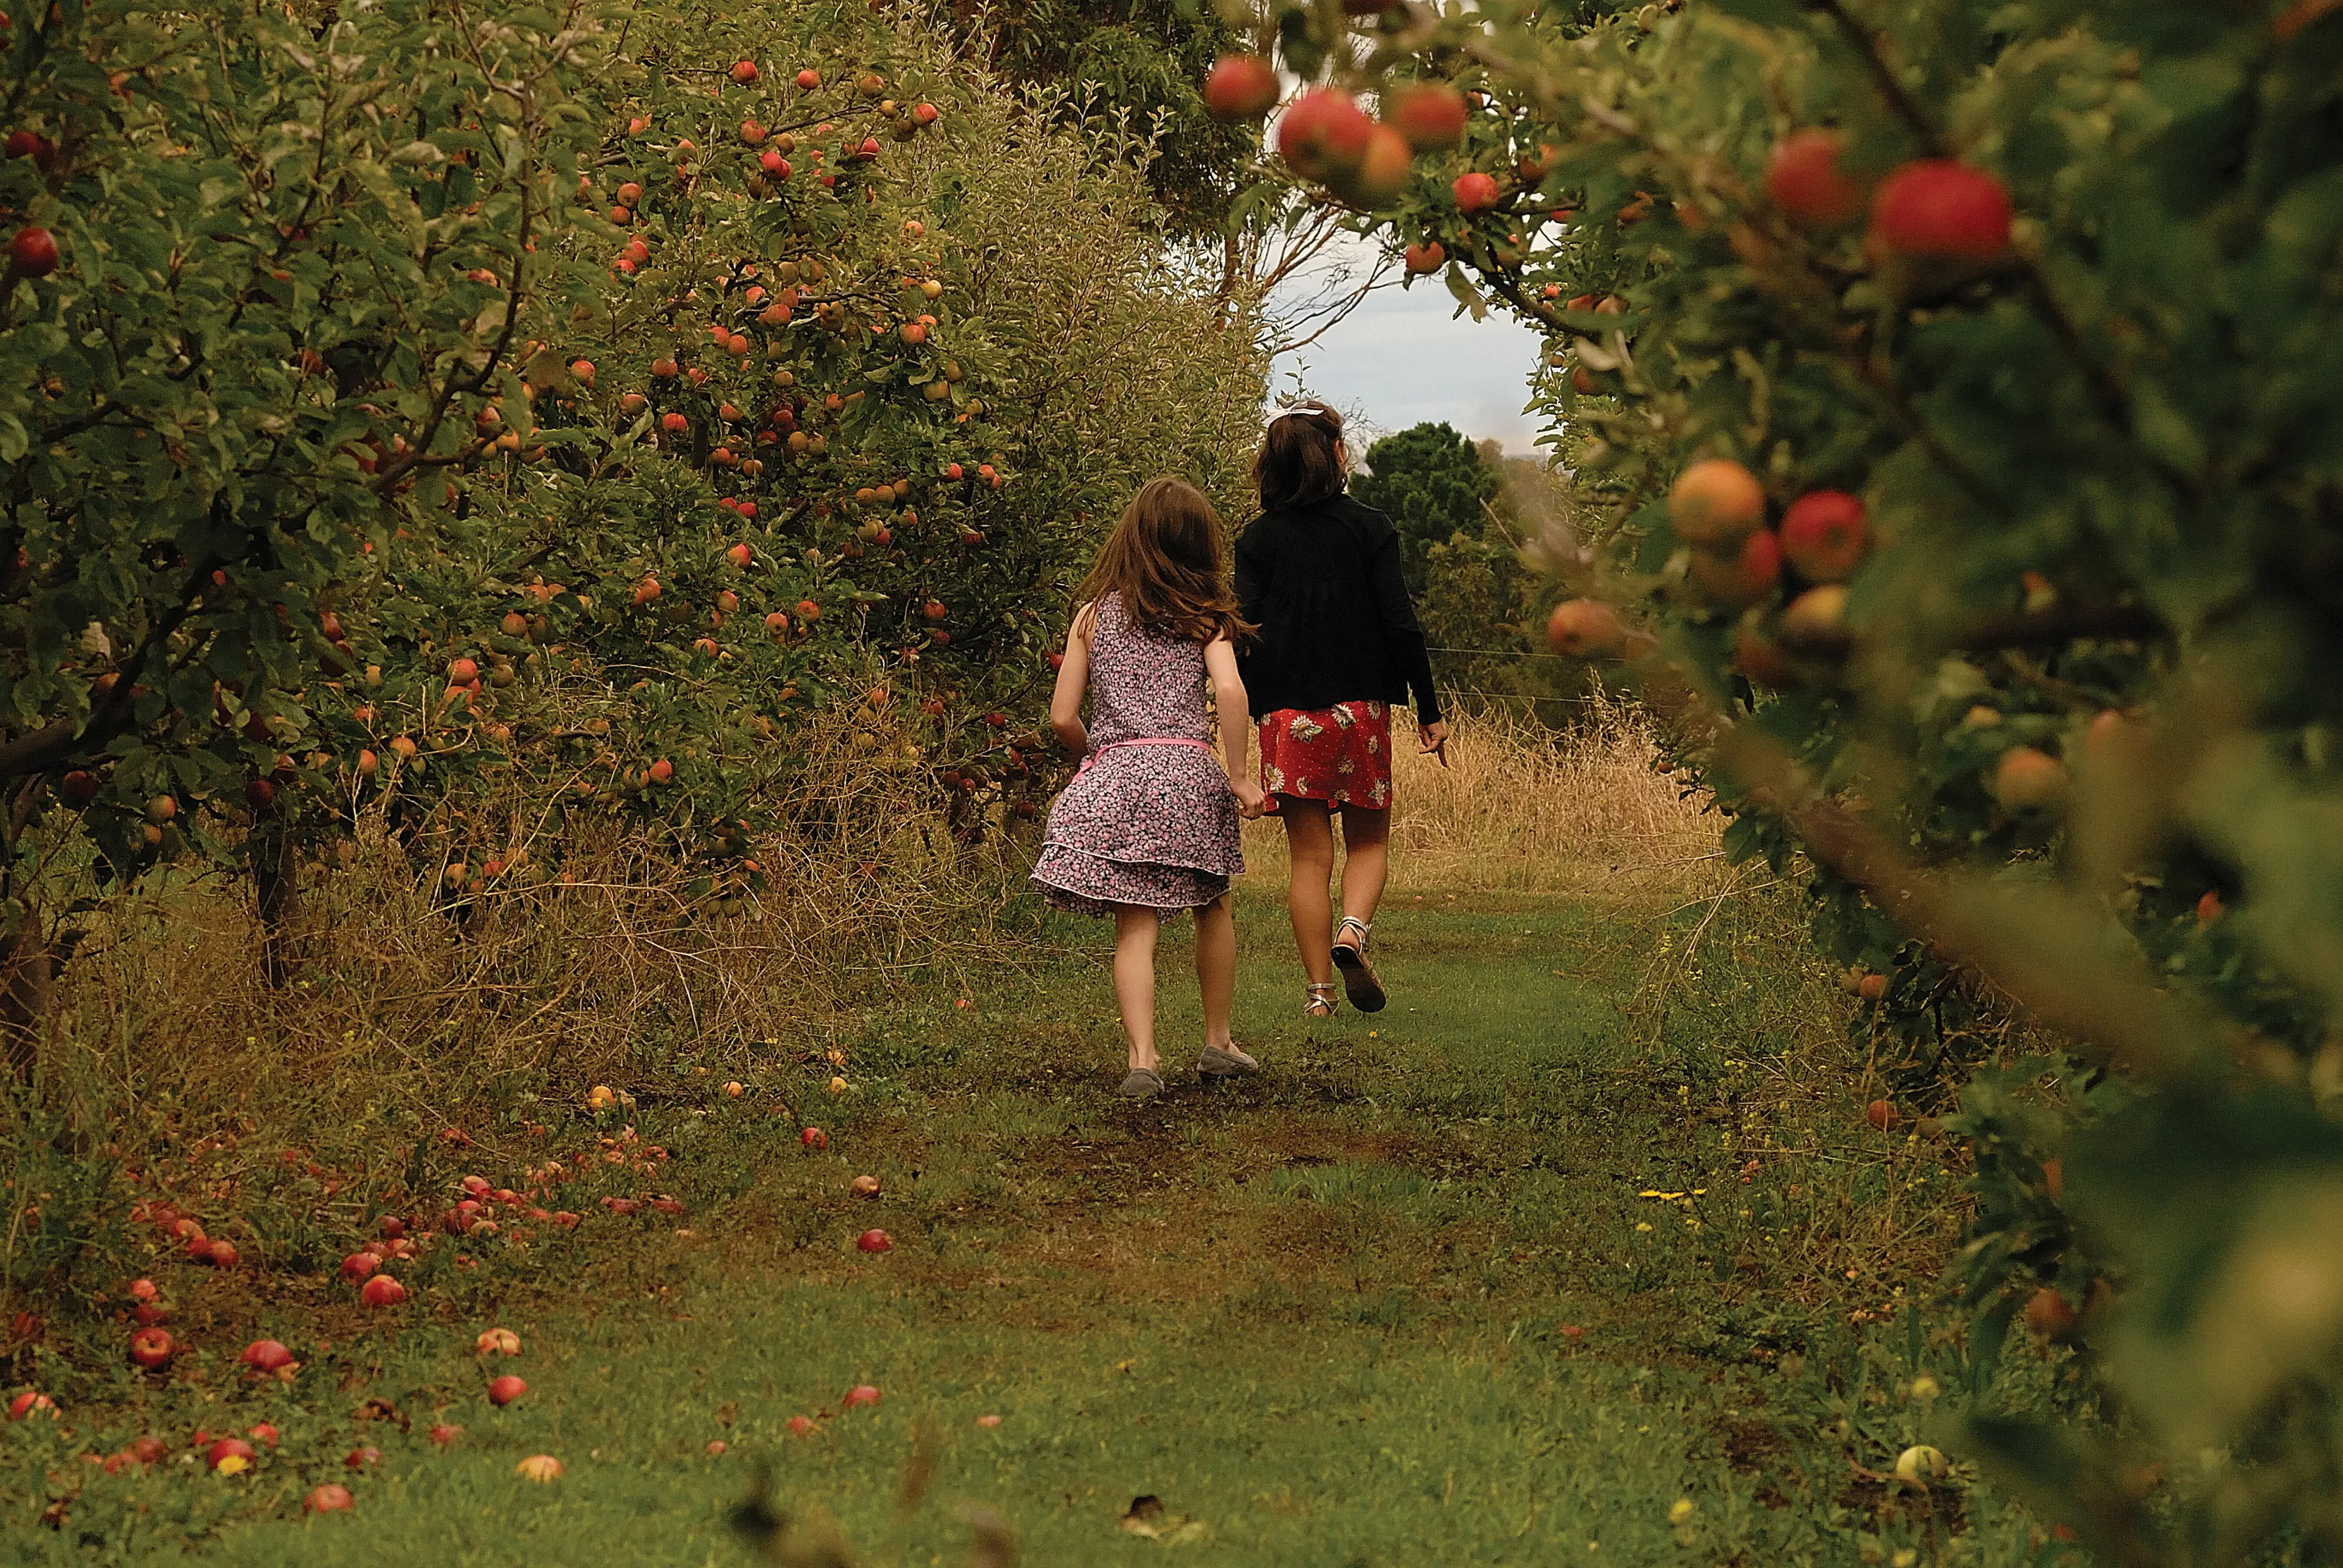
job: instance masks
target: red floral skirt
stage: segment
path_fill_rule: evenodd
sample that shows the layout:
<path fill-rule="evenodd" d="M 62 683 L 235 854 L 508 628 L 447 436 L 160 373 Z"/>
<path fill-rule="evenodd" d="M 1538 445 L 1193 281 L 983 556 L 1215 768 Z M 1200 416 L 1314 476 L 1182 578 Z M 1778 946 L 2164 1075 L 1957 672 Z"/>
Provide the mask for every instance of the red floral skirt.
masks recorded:
<path fill-rule="evenodd" d="M 1306 799 L 1384 810 L 1392 804 L 1391 751 L 1387 705 L 1380 701 L 1352 701 L 1316 710 L 1279 709 L 1259 721 L 1262 789 L 1272 795 Z"/>

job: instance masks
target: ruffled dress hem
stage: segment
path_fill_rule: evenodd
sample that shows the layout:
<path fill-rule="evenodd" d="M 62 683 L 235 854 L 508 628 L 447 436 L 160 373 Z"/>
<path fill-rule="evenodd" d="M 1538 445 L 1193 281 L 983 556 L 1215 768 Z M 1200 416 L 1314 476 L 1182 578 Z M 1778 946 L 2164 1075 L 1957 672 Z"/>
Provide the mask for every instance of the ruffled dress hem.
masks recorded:
<path fill-rule="evenodd" d="M 1150 908 L 1166 915 L 1207 906 L 1228 893 L 1231 876 L 1202 868 L 1155 862 L 1121 862 L 1062 845 L 1046 845 L 1031 877 L 1051 908 L 1099 918 L 1112 915 L 1121 907 Z"/>

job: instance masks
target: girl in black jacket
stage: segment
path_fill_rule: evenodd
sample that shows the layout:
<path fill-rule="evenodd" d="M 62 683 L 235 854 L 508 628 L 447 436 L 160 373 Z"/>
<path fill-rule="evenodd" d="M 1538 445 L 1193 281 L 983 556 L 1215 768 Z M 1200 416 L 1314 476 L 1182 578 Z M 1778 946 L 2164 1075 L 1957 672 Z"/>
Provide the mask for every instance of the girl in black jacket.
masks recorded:
<path fill-rule="evenodd" d="M 1364 1012 L 1382 1010 L 1385 995 L 1368 958 L 1368 940 L 1386 877 L 1392 784 L 1388 705 L 1413 694 L 1421 749 L 1442 756 L 1448 733 L 1433 688 L 1424 637 L 1403 578 L 1400 540 L 1389 518 L 1344 494 L 1347 466 L 1341 416 L 1321 402 L 1290 406 L 1271 421 L 1254 467 L 1263 513 L 1242 532 L 1235 549 L 1235 587 L 1242 616 L 1261 630 L 1238 661 L 1262 742 L 1262 785 L 1285 823 L 1291 862 L 1289 914 L 1308 979 L 1304 1012 L 1316 1017 L 1335 1011 L 1335 970 L 1352 1003 Z M 1339 924 L 1332 930 L 1332 814 L 1338 810 L 1347 858 Z"/>

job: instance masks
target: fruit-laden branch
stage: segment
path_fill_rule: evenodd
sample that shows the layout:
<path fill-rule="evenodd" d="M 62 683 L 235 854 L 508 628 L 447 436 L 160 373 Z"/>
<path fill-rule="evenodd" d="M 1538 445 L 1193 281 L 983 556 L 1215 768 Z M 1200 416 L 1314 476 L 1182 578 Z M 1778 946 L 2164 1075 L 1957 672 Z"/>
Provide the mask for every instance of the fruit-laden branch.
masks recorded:
<path fill-rule="evenodd" d="M 65 717 L 0 745 L 0 781 L 51 771 L 71 759 L 101 749 L 129 727 L 136 691 L 134 679 L 151 656 L 190 616 L 212 571 L 223 563 L 210 558 L 196 564 L 178 603 L 156 622 L 133 657 L 119 664 L 120 674 L 84 723 Z"/>
<path fill-rule="evenodd" d="M 1646 699 L 1664 716 L 1708 746 L 1720 772 L 1746 789 L 1751 802 L 1783 818 L 1815 862 L 1861 890 L 1900 929 L 1934 947 L 1946 960 L 1972 970 L 2044 1023 L 2093 1047 L 2101 1060 L 2153 1076 L 2177 1078 L 2210 1058 L 2216 1021 L 2193 1002 L 2153 989 L 2100 938 L 2106 930 L 2102 910 L 2084 900 L 2049 890 L 2021 892 L 1978 877 L 1923 875 L 1893 841 L 1813 786 L 1785 748 L 1750 727 L 1726 719 L 1670 667 L 1644 682 Z"/>
<path fill-rule="evenodd" d="M 445 421 L 449 407 L 458 396 L 476 393 L 487 385 L 518 329 L 523 301 L 523 267 L 529 244 L 534 217 L 533 189 L 528 174 L 534 157 L 524 160 L 519 181 L 519 226 L 512 252 L 506 315 L 502 331 L 478 370 L 467 383 L 452 373 L 436 395 L 423 427 L 410 443 L 407 453 L 385 464 L 369 487 L 378 496 L 387 496 L 397 482 L 418 467 L 464 460 L 471 452 L 435 462 L 424 456 Z"/>
<path fill-rule="evenodd" d="M 2082 333 L 2054 291 L 2037 256 L 2021 251 L 2017 257 L 2035 306 L 2067 359 L 2078 370 L 2102 417 L 2113 427 L 2118 438 L 2138 452 L 2143 460 L 2182 496 L 2201 500 L 2203 487 L 2197 477 L 2170 465 L 2160 454 L 2141 447 L 2136 439 L 2131 395 L 2114 372 L 2090 351 Z M 1959 155 L 1948 137 L 1906 89 L 1883 49 L 1884 35 L 1861 24 L 1839 0 L 1808 0 L 1810 6 L 1829 18 L 1885 102 L 1933 158 L 1956 158 Z"/>

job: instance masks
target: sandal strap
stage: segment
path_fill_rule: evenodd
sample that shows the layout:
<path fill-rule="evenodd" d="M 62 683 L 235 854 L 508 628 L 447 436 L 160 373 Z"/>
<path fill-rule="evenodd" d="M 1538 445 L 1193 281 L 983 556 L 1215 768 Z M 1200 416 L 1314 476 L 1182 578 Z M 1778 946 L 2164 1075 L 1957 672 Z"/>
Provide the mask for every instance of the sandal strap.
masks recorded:
<path fill-rule="evenodd" d="M 1339 989 L 1336 981 L 1305 983 L 1304 1014 L 1322 1013 L 1331 1017 L 1339 1008 Z"/>
<path fill-rule="evenodd" d="M 1359 935 L 1358 946 L 1363 950 L 1371 937 L 1372 923 L 1345 914 L 1340 920 L 1336 928 L 1336 940 L 1344 933 L 1355 928 Z"/>

